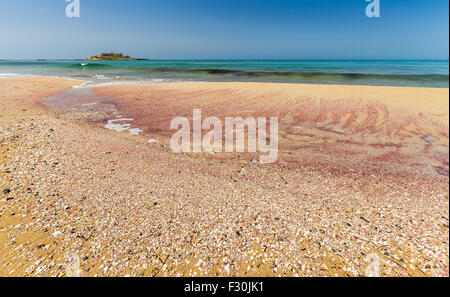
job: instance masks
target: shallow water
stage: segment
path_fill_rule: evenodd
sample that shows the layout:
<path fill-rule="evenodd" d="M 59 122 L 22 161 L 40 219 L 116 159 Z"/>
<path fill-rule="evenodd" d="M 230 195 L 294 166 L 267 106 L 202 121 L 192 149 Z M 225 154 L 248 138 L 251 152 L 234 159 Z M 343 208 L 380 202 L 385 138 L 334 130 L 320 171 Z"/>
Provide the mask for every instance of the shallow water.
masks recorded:
<path fill-rule="evenodd" d="M 136 136 L 140 135 L 144 131 L 137 127 L 133 126 L 134 119 L 123 117 L 121 112 L 117 107 L 112 100 L 106 97 L 97 95 L 93 90 L 92 84 L 87 83 L 50 97 L 43 101 L 45 105 L 56 111 L 63 112 L 68 112 L 80 115 L 80 117 L 89 121 L 102 124 L 106 129 L 118 132 L 126 132 Z"/>

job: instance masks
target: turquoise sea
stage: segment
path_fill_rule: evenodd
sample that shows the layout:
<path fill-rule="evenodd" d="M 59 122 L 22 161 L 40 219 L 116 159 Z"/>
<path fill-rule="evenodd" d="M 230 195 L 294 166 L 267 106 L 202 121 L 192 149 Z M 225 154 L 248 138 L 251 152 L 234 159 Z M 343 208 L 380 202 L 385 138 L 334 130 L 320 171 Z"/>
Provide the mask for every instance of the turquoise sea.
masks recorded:
<path fill-rule="evenodd" d="M 33 76 L 51 76 L 87 79 L 96 82 L 137 81 L 159 82 L 164 81 L 240 81 L 336 84 L 433 87 L 449 88 L 449 60 L 438 61 L 374 60 L 161 60 L 139 61 L 87 61 L 75 60 L 14 60 L 0 61 L 0 77 Z"/>

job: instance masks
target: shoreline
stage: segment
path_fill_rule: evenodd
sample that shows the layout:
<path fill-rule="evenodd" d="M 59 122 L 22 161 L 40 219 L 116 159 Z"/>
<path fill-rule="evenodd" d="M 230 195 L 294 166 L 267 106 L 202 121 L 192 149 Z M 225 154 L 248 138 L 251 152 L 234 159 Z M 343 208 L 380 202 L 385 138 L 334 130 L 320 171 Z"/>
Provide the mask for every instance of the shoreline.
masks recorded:
<path fill-rule="evenodd" d="M 361 175 L 356 172 L 333 171 L 314 160 L 310 163 L 301 155 L 288 155 L 299 149 L 288 145 L 311 140 L 307 135 L 291 139 L 296 126 L 309 129 L 313 137 L 331 137 L 338 142 L 342 136 L 316 127 L 311 120 L 291 119 L 281 112 L 287 107 L 296 110 L 298 88 L 302 89 L 309 115 L 330 115 L 330 110 L 340 111 L 343 100 L 333 105 L 329 98 L 337 89 L 351 97 L 347 87 L 307 85 L 248 84 L 192 83 L 129 85 L 119 85 L 94 88 L 97 95 L 105 96 L 117 106 L 122 116 L 132 116 L 138 125 L 160 129 L 173 114 L 183 115 L 199 104 L 206 114 L 220 115 L 249 110 L 244 99 L 252 101 L 259 114 L 278 111 L 286 123 L 282 158 L 294 158 L 289 165 L 266 166 L 250 163 L 247 156 L 176 155 L 172 153 L 166 141 L 149 144 L 147 134 L 143 137 L 106 130 L 101 120 L 94 126 L 86 120 L 98 110 L 84 110 L 72 112 L 53 111 L 41 103 L 45 98 L 71 88 L 80 82 L 46 78 L 25 78 L 0 81 L 3 92 L 0 96 L 4 107 L 0 109 L 0 190 L 9 189 L 11 193 L 0 195 L 0 276 L 67 276 L 72 253 L 80 260 L 81 276 L 367 276 L 368 255 L 377 255 L 382 263 L 381 276 L 448 276 L 448 180 L 388 174 Z M 398 118 L 384 117 L 386 121 L 402 125 L 423 113 L 417 127 L 438 136 L 442 129 L 447 135 L 434 142 L 448 144 L 448 124 L 435 113 L 443 110 L 442 105 L 448 104 L 440 94 L 449 90 L 400 90 L 416 97 L 416 101 L 404 101 L 401 93 L 385 98 L 379 87 L 375 107 L 384 106 Z M 342 156 L 325 145 L 318 150 L 318 157 L 337 156 L 338 165 Z M 434 91 L 437 104 L 418 104 L 417 99 Z M 366 105 L 352 104 L 343 109 L 363 114 Z M 376 124 L 372 139 L 390 140 Z M 392 96 L 397 96 L 408 112 L 388 102 Z M 358 126 L 351 126 L 350 139 L 358 137 Z M 355 87 L 364 100 L 367 88 Z M 415 155 L 417 146 L 406 145 Z M 355 144 L 345 144 L 345 149 L 353 149 Z M 305 157 L 313 151 L 305 147 Z M 390 149 L 373 147 L 373 151 Z M 401 133 L 408 125 L 398 128 Z"/>
<path fill-rule="evenodd" d="M 389 61 L 339 60 L 335 61 L 323 60 L 314 61 L 302 60 L 283 61 L 275 60 L 255 60 L 251 61 L 239 60 L 179 60 L 175 61 L 167 60 L 132 62 L 134 61 L 110 62 L 62 61 L 34 62 L 30 60 L 17 60 L 5 63 L 0 63 L 0 72 L 26 72 L 50 75 L 56 74 L 63 77 L 81 78 L 91 80 L 106 79 L 110 81 L 121 80 L 129 80 L 190 81 L 230 82 L 235 81 L 287 83 L 353 85 L 429 87 L 448 88 L 448 61 L 403 61 L 395 60 Z"/>
<path fill-rule="evenodd" d="M 381 88 L 408 88 L 431 89 L 449 89 L 449 86 L 443 87 L 415 86 L 391 85 L 354 84 L 350 83 L 346 84 L 340 83 L 299 82 L 267 81 L 239 81 L 217 80 L 191 80 L 169 79 L 162 78 L 142 79 L 132 78 L 134 79 L 112 79 L 110 82 L 109 79 L 93 79 L 94 77 L 88 79 L 83 77 L 59 76 L 27 74 L 5 73 L 6 74 L 10 74 L 11 76 L 0 77 L 0 79 L 23 78 L 51 78 L 84 81 L 87 83 L 91 83 L 101 85 L 101 84 L 114 85 L 141 84 L 170 83 L 232 83 L 255 84 L 270 84 L 293 85 L 327 86 L 343 86 L 358 87 Z"/>

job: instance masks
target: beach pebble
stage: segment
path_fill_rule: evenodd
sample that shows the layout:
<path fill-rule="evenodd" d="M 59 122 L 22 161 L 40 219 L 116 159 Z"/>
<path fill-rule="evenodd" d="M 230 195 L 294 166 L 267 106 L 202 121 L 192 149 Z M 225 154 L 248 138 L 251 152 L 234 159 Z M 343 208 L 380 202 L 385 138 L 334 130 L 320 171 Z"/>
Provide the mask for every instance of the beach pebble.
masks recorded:
<path fill-rule="evenodd" d="M 52 235 L 53 237 L 57 237 L 61 235 L 63 233 L 60 231 L 55 231 Z"/>

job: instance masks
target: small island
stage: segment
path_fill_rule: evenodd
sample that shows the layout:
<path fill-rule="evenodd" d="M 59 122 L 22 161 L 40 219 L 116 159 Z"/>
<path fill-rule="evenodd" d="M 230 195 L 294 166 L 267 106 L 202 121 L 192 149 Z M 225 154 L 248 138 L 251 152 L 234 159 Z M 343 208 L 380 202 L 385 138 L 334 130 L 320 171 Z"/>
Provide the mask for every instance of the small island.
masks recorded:
<path fill-rule="evenodd" d="M 149 60 L 147 59 L 143 59 L 133 58 L 129 56 L 124 55 L 121 53 L 116 53 L 110 52 L 112 53 L 102 53 L 101 55 L 89 57 L 85 58 L 86 61 L 99 61 L 106 60 L 110 61 L 112 60 L 123 61 L 142 60 Z"/>

